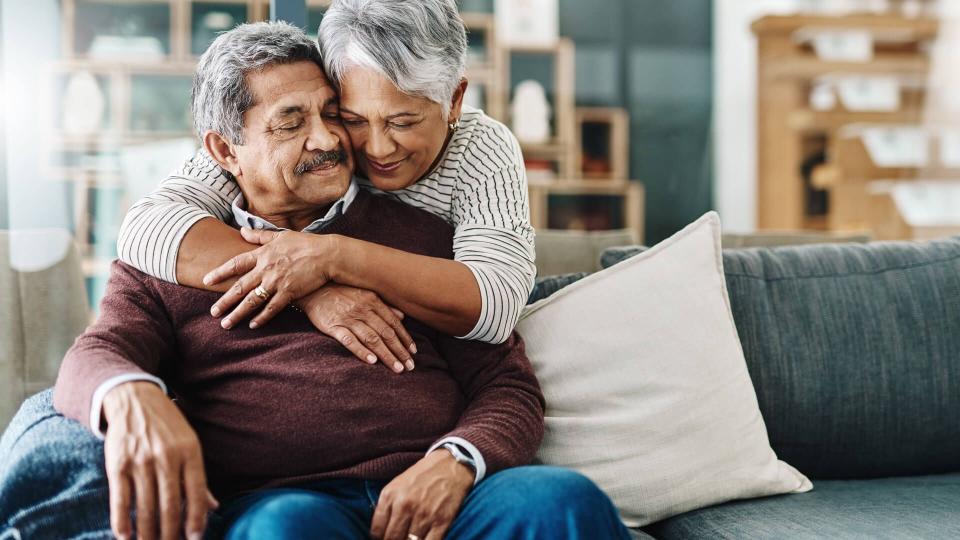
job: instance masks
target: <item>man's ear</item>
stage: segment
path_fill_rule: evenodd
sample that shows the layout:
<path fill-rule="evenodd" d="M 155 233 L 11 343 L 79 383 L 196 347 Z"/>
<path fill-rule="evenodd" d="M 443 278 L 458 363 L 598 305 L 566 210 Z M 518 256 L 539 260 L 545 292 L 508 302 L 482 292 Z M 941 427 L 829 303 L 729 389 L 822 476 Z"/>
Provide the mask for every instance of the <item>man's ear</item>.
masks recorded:
<path fill-rule="evenodd" d="M 449 118 L 449 123 L 459 119 L 461 115 L 464 96 L 468 85 L 468 81 L 466 78 L 462 78 L 452 97 Z"/>
<path fill-rule="evenodd" d="M 203 145 L 205 149 L 218 164 L 225 170 L 231 173 L 235 178 L 241 176 L 242 172 L 234 149 L 234 145 L 219 133 L 209 130 L 203 134 Z"/>

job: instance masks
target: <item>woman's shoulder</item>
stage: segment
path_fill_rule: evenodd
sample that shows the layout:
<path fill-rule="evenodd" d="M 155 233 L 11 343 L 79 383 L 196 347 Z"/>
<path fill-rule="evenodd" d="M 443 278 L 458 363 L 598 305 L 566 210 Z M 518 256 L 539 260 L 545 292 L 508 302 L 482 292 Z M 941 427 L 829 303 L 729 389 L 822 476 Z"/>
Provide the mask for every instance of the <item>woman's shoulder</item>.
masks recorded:
<path fill-rule="evenodd" d="M 506 125 L 486 114 L 483 111 L 464 105 L 461 116 L 461 128 L 469 142 L 469 146 L 475 149 L 474 156 L 484 159 L 488 159 L 490 153 L 496 153 L 500 159 L 519 164 L 523 161 L 519 143 L 514 135 Z"/>

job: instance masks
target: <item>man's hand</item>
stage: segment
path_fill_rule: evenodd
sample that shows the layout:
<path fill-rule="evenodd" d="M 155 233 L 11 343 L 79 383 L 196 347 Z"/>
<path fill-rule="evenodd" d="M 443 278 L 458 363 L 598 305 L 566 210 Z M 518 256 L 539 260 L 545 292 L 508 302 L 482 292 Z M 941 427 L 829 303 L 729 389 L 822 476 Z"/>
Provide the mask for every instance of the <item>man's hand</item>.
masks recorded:
<path fill-rule="evenodd" d="M 322 332 L 336 339 L 361 360 L 370 363 L 381 361 L 384 365 L 398 373 L 415 368 L 411 354 L 416 352 L 414 341 L 401 322 L 403 313 L 385 304 L 376 293 L 367 290 L 330 283 L 319 290 L 312 293 L 297 303 L 316 327 Z"/>
<path fill-rule="evenodd" d="M 261 247 L 234 257 L 204 276 L 204 284 L 211 286 L 232 278 L 237 278 L 236 283 L 211 307 L 211 313 L 215 318 L 236 306 L 221 322 L 222 326 L 229 329 L 255 312 L 260 311 L 251 321 L 250 328 L 261 327 L 291 303 L 319 289 L 330 280 L 330 265 L 336 256 L 338 239 L 336 235 L 322 235 L 288 231 L 276 232 L 243 228 L 240 233 L 247 242 L 261 245 Z M 270 296 L 263 298 L 255 292 L 258 285 Z"/>
<path fill-rule="evenodd" d="M 207 512 L 219 505 L 208 490 L 199 440 L 179 410 L 155 383 L 148 382 L 132 382 L 119 385 L 108 392 L 103 401 L 103 410 L 108 424 L 105 443 L 106 470 L 109 483 L 111 526 L 118 539 L 131 538 L 130 508 L 135 497 L 138 538 L 176 540 L 184 534 L 188 540 L 201 539 L 205 529 Z M 187 520 L 182 520 L 184 496 Z"/>
<path fill-rule="evenodd" d="M 382 491 L 372 520 L 371 535 L 376 540 L 407 540 L 409 534 L 423 540 L 441 540 L 456 516 L 463 501 L 474 483 L 475 473 L 469 466 L 457 462 L 446 449 L 433 451 L 387 485 Z"/>

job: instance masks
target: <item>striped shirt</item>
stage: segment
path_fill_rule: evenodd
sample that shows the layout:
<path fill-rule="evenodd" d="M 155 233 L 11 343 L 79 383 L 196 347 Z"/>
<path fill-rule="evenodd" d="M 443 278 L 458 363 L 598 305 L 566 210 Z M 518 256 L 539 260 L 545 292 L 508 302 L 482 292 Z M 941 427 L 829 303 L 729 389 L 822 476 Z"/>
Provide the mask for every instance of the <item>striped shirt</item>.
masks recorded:
<path fill-rule="evenodd" d="M 534 231 L 530 223 L 527 181 L 519 143 L 505 126 L 476 109 L 464 106 L 459 130 L 454 133 L 437 167 L 420 181 L 402 190 L 387 192 L 378 191 L 367 179 L 358 179 L 360 186 L 369 191 L 387 196 L 438 215 L 455 227 L 454 248 L 455 259 L 468 267 L 476 278 L 481 294 L 481 314 L 474 328 L 462 338 L 500 344 L 509 337 L 532 289 L 536 272 L 535 264 Z M 189 228 L 199 220 L 211 217 L 230 223 L 233 218 L 232 203 L 240 193 L 239 186 L 205 151 L 201 151 L 170 176 L 153 192 L 133 205 L 124 220 L 118 242 L 119 259 L 145 273 L 176 284 L 176 262 L 178 249 Z"/>

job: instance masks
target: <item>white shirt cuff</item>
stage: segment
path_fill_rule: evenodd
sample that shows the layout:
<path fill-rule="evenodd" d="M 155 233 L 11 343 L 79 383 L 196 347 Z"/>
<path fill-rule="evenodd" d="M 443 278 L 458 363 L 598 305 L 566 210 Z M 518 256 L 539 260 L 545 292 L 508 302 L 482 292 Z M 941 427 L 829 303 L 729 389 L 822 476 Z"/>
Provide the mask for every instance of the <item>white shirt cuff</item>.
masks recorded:
<path fill-rule="evenodd" d="M 103 441 L 105 434 L 102 430 L 100 421 L 102 413 L 103 401 L 108 392 L 117 386 L 125 383 L 135 381 L 148 381 L 157 384 L 167 394 L 167 389 L 165 384 L 162 380 L 155 376 L 143 373 L 132 373 L 128 374 L 118 375 L 106 380 L 98 386 L 94 393 L 91 401 L 90 424 L 91 429 L 96 436 Z"/>
<path fill-rule="evenodd" d="M 448 443 L 452 443 L 458 445 L 466 451 L 474 461 L 476 465 L 475 478 L 474 486 L 476 485 L 485 477 L 486 469 L 485 462 L 481 453 L 474 445 L 462 438 L 458 437 L 447 437 L 435 443 L 429 449 L 426 454 L 428 454 Z"/>

